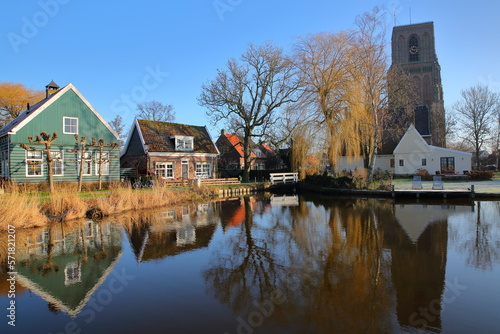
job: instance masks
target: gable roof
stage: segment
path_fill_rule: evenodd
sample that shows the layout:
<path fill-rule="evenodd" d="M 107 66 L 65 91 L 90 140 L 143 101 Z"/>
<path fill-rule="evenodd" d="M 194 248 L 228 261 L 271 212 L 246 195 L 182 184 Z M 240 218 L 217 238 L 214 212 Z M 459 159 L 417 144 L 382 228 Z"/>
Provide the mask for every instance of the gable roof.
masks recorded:
<path fill-rule="evenodd" d="M 31 121 L 31 120 L 56 101 L 68 91 L 72 90 L 106 127 L 115 137 L 118 141 L 120 139 L 118 135 L 97 111 L 76 88 L 73 84 L 69 83 L 69 84 L 29 108 L 25 110 L 16 118 L 0 130 L 0 137 L 10 134 L 14 134 Z"/>
<path fill-rule="evenodd" d="M 411 153 L 415 151 L 414 147 L 418 148 L 419 151 L 424 152 L 431 152 L 431 146 L 423 139 L 422 135 L 418 132 L 412 123 L 399 142 L 394 150 L 394 154 L 403 153 Z M 407 145 L 412 146 L 412 150 L 407 152 Z"/>
<path fill-rule="evenodd" d="M 244 156 L 244 146 L 242 142 L 238 136 L 233 134 L 232 134 L 225 133 L 220 136 L 224 138 L 225 138 L 234 149 L 237 154 L 241 157 L 243 158 Z M 257 157 L 253 151 L 252 149 L 251 156 L 253 158 Z M 255 146 L 254 145 L 251 141 L 251 146 Z"/>
<path fill-rule="evenodd" d="M 136 119 L 132 128 L 132 131 L 137 128 L 143 146 L 148 145 L 148 152 L 177 152 L 175 149 L 175 144 L 171 136 L 190 136 L 194 137 L 193 146 L 193 153 L 205 153 L 218 154 L 218 151 L 209 134 L 205 126 L 198 126 L 174 123 L 145 120 Z M 129 141 L 128 139 L 123 151 L 124 152 L 128 151 Z M 188 152 L 182 151 L 185 153 L 190 153 Z"/>

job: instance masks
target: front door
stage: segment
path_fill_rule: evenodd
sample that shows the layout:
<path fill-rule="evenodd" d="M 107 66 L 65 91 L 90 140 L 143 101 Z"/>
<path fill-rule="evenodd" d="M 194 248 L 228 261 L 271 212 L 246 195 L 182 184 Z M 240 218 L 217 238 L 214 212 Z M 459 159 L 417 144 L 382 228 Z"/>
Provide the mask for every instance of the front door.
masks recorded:
<path fill-rule="evenodd" d="M 189 170 L 188 161 L 184 160 L 183 160 L 181 164 L 181 170 L 182 178 L 184 179 L 188 179 L 189 177 Z"/>

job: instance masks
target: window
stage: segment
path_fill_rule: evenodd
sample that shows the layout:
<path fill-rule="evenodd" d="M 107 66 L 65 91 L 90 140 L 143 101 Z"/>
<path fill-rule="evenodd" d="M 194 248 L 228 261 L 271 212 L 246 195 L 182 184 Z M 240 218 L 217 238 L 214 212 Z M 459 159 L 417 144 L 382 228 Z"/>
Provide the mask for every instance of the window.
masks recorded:
<path fill-rule="evenodd" d="M 412 35 L 409 40 L 409 60 L 410 62 L 414 62 L 419 61 L 419 51 L 418 47 L 419 47 L 418 39 L 416 35 Z"/>
<path fill-rule="evenodd" d="M 52 170 L 53 176 L 63 176 L 63 155 L 62 151 L 51 151 L 51 155 L 53 160 L 52 165 Z"/>
<path fill-rule="evenodd" d="M 390 159 L 390 168 L 394 168 L 395 166 L 395 159 Z"/>
<path fill-rule="evenodd" d="M 63 133 L 66 134 L 78 134 L 78 118 L 70 117 L 63 117 Z"/>
<path fill-rule="evenodd" d="M 426 160 L 424 157 L 422 160 L 422 166 L 426 166 Z"/>
<path fill-rule="evenodd" d="M 80 265 L 76 262 L 72 262 L 67 264 L 64 271 L 65 275 L 65 283 L 64 281 L 65 286 L 67 286 L 75 284 L 81 282 L 81 269 Z"/>
<path fill-rule="evenodd" d="M 95 163 L 96 161 L 95 167 L 95 171 L 96 175 L 99 175 L 99 166 L 101 163 L 101 175 L 109 175 L 109 153 L 102 153 L 102 159 L 100 159 L 100 153 L 96 151 L 96 156 Z"/>
<path fill-rule="evenodd" d="M 196 165 L 196 178 L 209 178 L 211 174 L 211 164 L 207 162 L 197 162 Z"/>
<path fill-rule="evenodd" d="M 440 157 L 441 172 L 444 173 L 454 173 L 455 171 L 455 162 L 454 157 L 442 157 L 441 159 Z"/>
<path fill-rule="evenodd" d="M 92 175 L 92 152 L 84 152 L 83 163 L 83 171 L 82 175 L 84 176 L 88 176 Z M 78 159 L 77 167 L 78 169 L 78 173 L 80 172 L 80 168 L 81 154 Z"/>
<path fill-rule="evenodd" d="M 26 175 L 29 176 L 42 176 L 43 174 L 42 163 L 43 156 L 43 152 L 41 151 L 26 151 Z"/>
<path fill-rule="evenodd" d="M 190 136 L 173 136 L 173 137 L 175 141 L 175 149 L 179 151 L 193 151 L 194 147 L 193 143 L 194 137 Z"/>
<path fill-rule="evenodd" d="M 174 163 L 172 162 L 167 162 L 163 163 L 157 163 L 156 166 L 156 175 L 162 178 L 174 178 Z"/>
<path fill-rule="evenodd" d="M 404 166 L 404 159 L 400 159 L 399 162 L 399 166 Z"/>

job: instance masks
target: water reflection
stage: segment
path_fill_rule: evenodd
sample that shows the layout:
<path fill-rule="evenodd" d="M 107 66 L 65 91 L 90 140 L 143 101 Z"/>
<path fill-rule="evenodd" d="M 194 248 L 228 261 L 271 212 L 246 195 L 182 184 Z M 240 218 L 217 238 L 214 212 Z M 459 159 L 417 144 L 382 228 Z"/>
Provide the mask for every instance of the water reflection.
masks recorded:
<path fill-rule="evenodd" d="M 500 239 L 500 202 L 451 201 L 447 202 L 415 202 L 380 199 L 344 199 L 321 197 L 262 197 L 236 198 L 218 202 L 183 206 L 151 212 L 137 212 L 114 218 L 114 223 L 87 221 L 69 226 L 56 224 L 48 228 L 17 232 L 17 251 L 19 279 L 18 296 L 23 299 L 23 290 L 32 291 L 44 299 L 44 310 L 34 308 L 34 319 L 45 318 L 44 328 L 22 322 L 24 332 L 62 332 L 70 314 L 84 332 L 164 332 L 166 327 L 173 332 L 194 333 L 420 333 L 496 333 L 500 327 L 499 309 Z M 98 297 L 111 270 L 133 277 L 123 288 L 89 324 L 83 314 L 92 304 L 88 298 Z M 0 301 L 4 302 L 7 289 L 6 278 L 0 277 Z M 0 248 L 7 238 L 0 235 Z M 0 262 L 5 264 L 4 254 L 0 252 Z"/>
<path fill-rule="evenodd" d="M 391 200 L 359 199 L 334 200 L 317 197 L 303 200 L 296 204 L 274 206 L 264 214 L 258 211 L 250 199 L 220 205 L 224 208 L 230 206 L 233 212 L 238 212 L 239 232 L 228 234 L 219 248 L 212 255 L 209 264 L 203 273 L 210 293 L 221 302 L 232 308 L 239 316 L 234 329 L 246 330 L 261 326 L 264 318 L 267 325 L 258 332 L 272 332 L 278 328 L 287 332 L 347 333 L 374 332 L 385 333 L 420 330 L 434 332 L 442 332 L 443 299 L 445 302 L 448 237 L 448 220 L 473 214 L 482 223 L 480 206 L 476 210 L 472 202 L 452 204 L 431 203 L 395 203 Z M 482 264 L 491 262 L 491 258 L 498 258 L 499 244 L 498 227 L 477 223 L 477 237 L 468 238 L 465 249 L 470 248 L 472 257 Z M 493 230 L 498 234 L 485 236 Z"/>
<path fill-rule="evenodd" d="M 137 262 L 141 262 L 161 259 L 168 256 L 174 256 L 180 253 L 190 251 L 196 249 L 207 247 L 214 233 L 217 221 L 214 218 L 214 203 L 208 203 L 196 205 L 184 205 L 160 212 L 154 215 L 141 213 L 123 218 L 120 221 L 124 226 L 127 232 L 131 246 L 136 258 Z"/>
<path fill-rule="evenodd" d="M 116 224 L 88 221 L 80 223 L 74 223 L 70 226 L 58 223 L 45 228 L 25 231 L 21 230 L 17 231 L 16 238 L 17 283 L 35 293 L 48 302 L 49 309 L 55 313 L 62 311 L 73 316 L 79 313 L 88 301 L 93 293 L 104 281 L 121 256 L 121 234 L 120 229 Z"/>

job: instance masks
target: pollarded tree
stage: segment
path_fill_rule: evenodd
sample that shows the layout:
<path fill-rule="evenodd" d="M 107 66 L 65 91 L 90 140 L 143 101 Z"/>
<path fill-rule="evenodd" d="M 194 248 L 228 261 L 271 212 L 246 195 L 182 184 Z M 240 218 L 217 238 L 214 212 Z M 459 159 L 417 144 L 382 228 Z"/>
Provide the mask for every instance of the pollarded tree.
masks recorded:
<path fill-rule="evenodd" d="M 472 144 L 475 150 L 476 162 L 476 168 L 479 168 L 479 159 L 480 153 L 486 143 L 490 139 L 492 132 L 492 125 L 496 123 L 500 107 L 500 94 L 491 91 L 487 86 L 479 84 L 468 89 L 461 91 L 461 100 L 456 102 L 453 107 L 458 117 L 458 122 L 463 133 L 464 139 Z"/>
<path fill-rule="evenodd" d="M 283 53 L 282 49 L 267 43 L 260 46 L 250 44 L 246 52 L 241 56 L 240 61 L 229 59 L 226 70 L 219 70 L 215 79 L 202 86 L 202 92 L 198 99 L 200 105 L 207 108 L 207 114 L 215 124 L 222 120 L 237 120 L 236 124 L 239 124 L 243 133 L 244 159 L 244 166 L 243 181 L 248 183 L 251 164 L 251 144 L 252 138 L 260 138 L 266 134 L 268 129 L 276 123 L 277 112 L 284 109 L 289 104 L 297 101 L 299 86 L 292 63 Z"/>
<path fill-rule="evenodd" d="M 49 189 L 52 194 L 54 192 L 53 171 L 53 162 L 55 161 L 54 152 L 51 151 L 51 146 L 54 141 L 58 138 L 58 133 L 54 132 L 52 136 L 45 132 L 41 132 L 39 136 L 38 134 L 34 140 L 32 136 L 28 137 L 29 143 L 33 144 L 37 144 L 44 145 L 44 148 L 39 148 L 31 147 L 24 143 L 22 143 L 19 145 L 27 151 L 40 151 L 45 153 L 45 157 L 47 166 L 47 170 Z M 38 168 L 38 166 L 29 166 L 34 168 Z"/>

